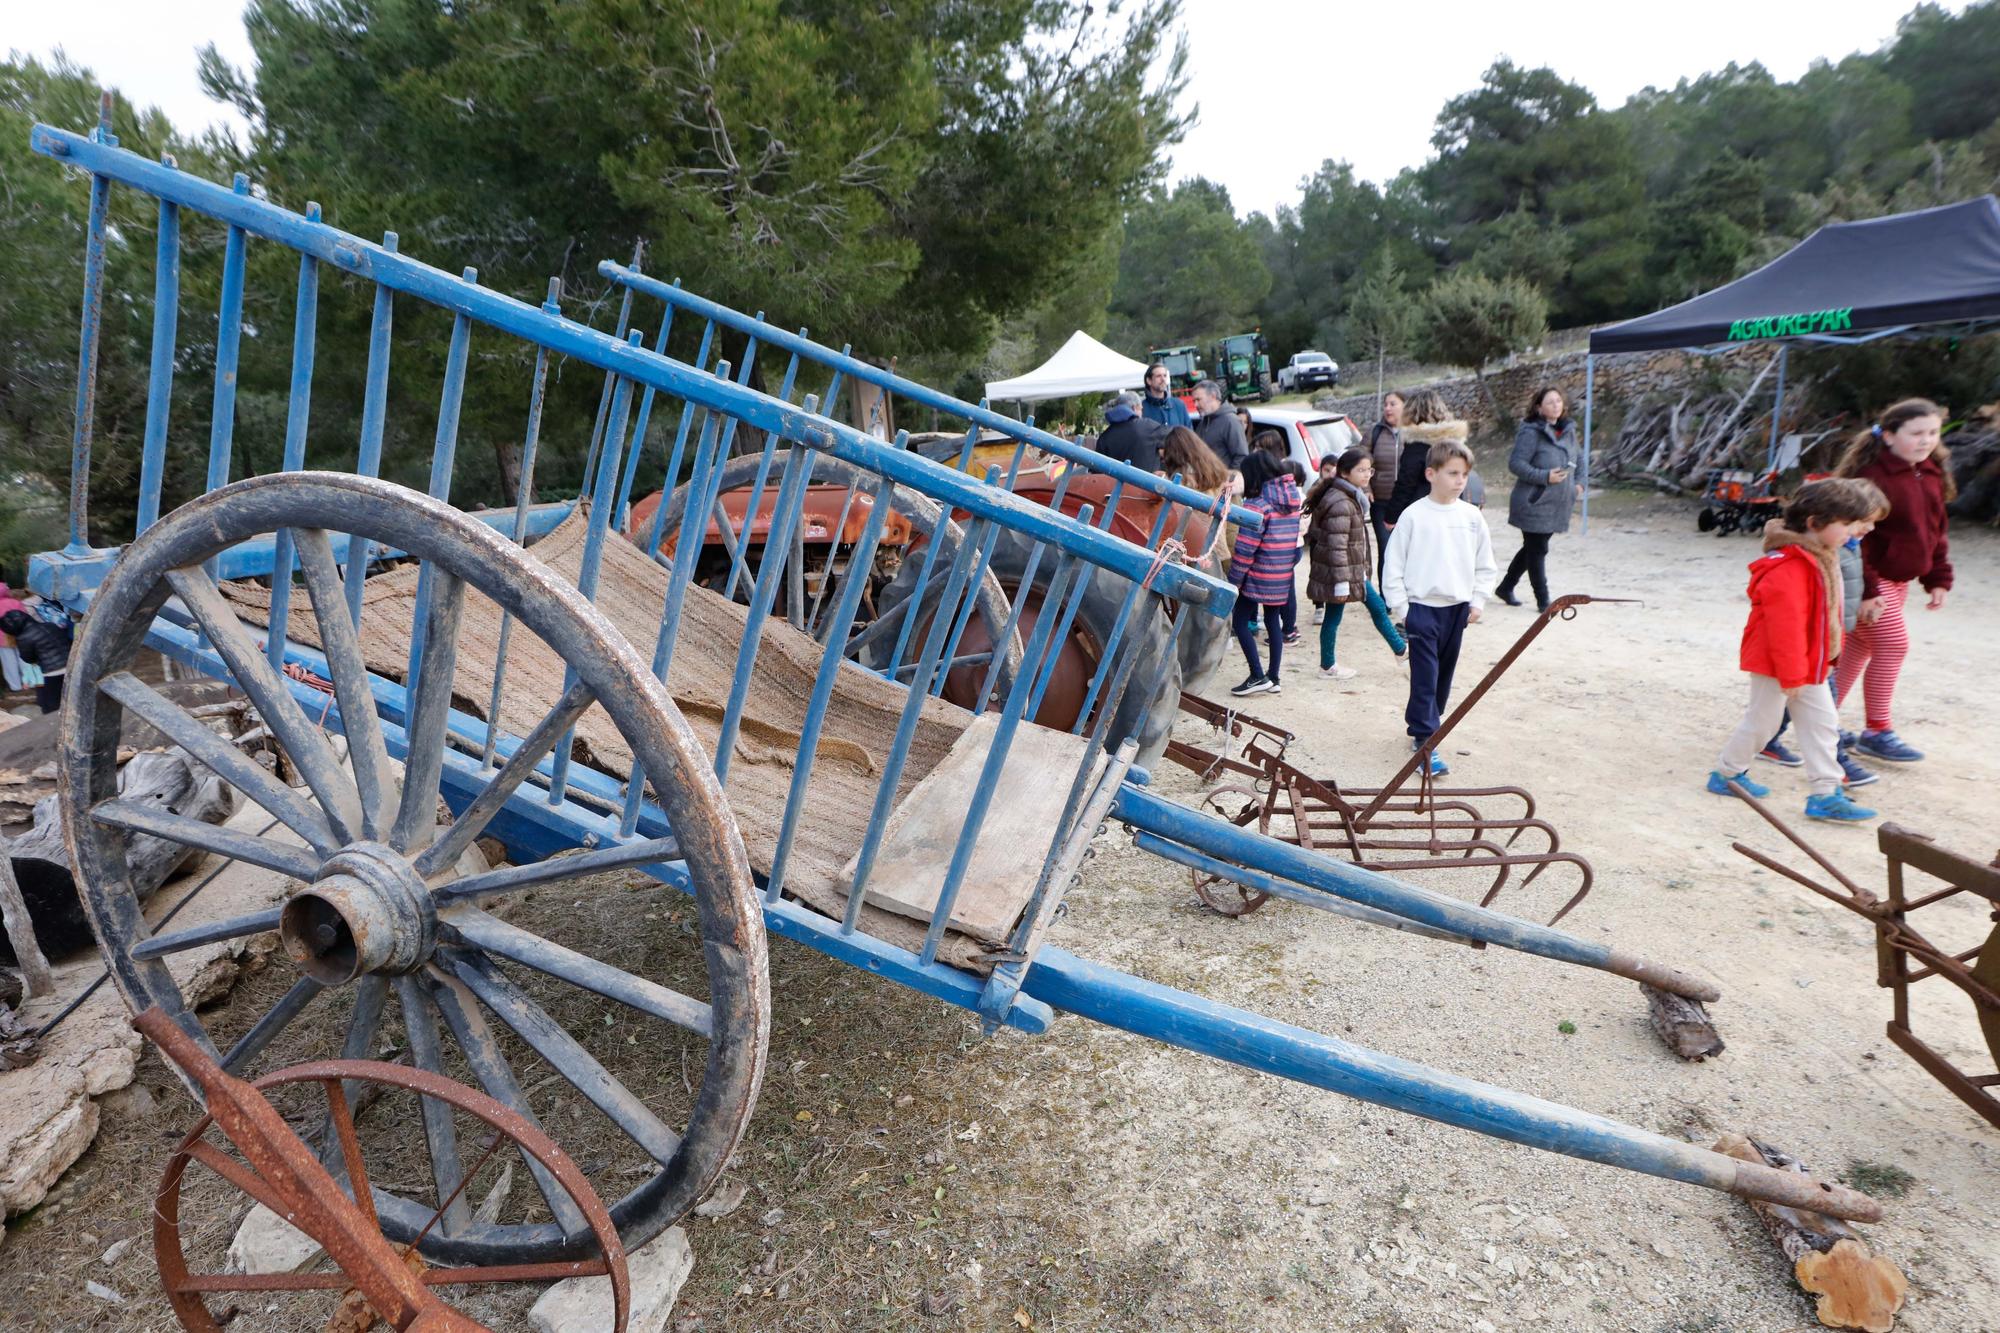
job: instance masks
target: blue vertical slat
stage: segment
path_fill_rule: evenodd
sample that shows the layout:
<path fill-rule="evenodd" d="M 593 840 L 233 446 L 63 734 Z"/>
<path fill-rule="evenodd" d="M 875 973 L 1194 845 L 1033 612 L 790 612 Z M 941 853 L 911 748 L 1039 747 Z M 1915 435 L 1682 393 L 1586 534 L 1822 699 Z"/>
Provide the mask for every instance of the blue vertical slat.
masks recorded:
<path fill-rule="evenodd" d="M 618 449 L 623 441 L 631 405 L 632 381 L 620 375 L 615 383 L 604 426 L 604 451 L 596 471 L 576 589 L 594 606 L 615 483 L 619 473 Z M 553 753 L 552 777 L 547 798 L 549 806 L 560 806 L 566 795 L 575 732 L 573 727 L 564 732 Z M 636 348 L 644 344 L 641 330 L 628 330 L 627 344 Z M 564 692 L 577 684 L 576 670 L 572 667 L 565 669 Z"/>
<path fill-rule="evenodd" d="M 726 781 L 733 746 L 747 700 L 764 624 L 793 553 L 793 539 L 817 455 L 808 448 L 790 448 L 762 558 L 754 584 L 730 692 L 716 748 L 715 764 L 718 781 Z"/>
<path fill-rule="evenodd" d="M 394 293 L 386 286 L 378 285 L 375 291 L 355 474 L 371 478 L 379 475 L 384 436 L 394 308 Z M 350 543 L 345 577 L 347 602 L 357 627 L 360 623 L 364 580 L 370 557 L 370 542 L 356 537 Z M 382 249 L 394 255 L 400 240 L 395 232 L 385 232 Z"/>
<path fill-rule="evenodd" d="M 602 443 L 604 427 L 616 376 L 614 372 L 607 371 L 595 417 L 583 473 L 582 490 L 587 494 L 592 488 L 594 472 Z M 620 342 L 624 341 L 630 323 L 634 292 L 628 287 L 621 300 L 614 336 Z M 632 266 L 637 269 L 643 249 L 643 242 L 635 244 Z"/>
<path fill-rule="evenodd" d="M 217 346 L 210 446 L 205 489 L 210 492 L 228 484 L 231 469 L 234 415 L 243 306 L 246 234 L 242 228 L 232 225 L 227 232 L 217 331 Z M 249 193 L 248 177 L 238 172 L 234 177 L 234 192 L 243 196 Z"/>
<path fill-rule="evenodd" d="M 800 733 L 799 753 L 768 878 L 766 900 L 776 903 L 780 899 L 790 851 L 802 813 L 820 735 L 832 693 L 844 659 L 837 651 L 823 652 Z M 829 642 L 843 642 L 852 627 L 890 504 L 893 485 L 885 478 L 878 478 L 871 492 L 871 508 L 858 544 L 851 551 L 846 575 L 834 612 Z M 831 577 L 831 558 L 826 577 Z"/>
<path fill-rule="evenodd" d="M 103 297 L 107 221 L 111 180 L 93 172 L 86 239 L 84 300 L 81 318 L 70 481 L 68 555 L 80 556 L 89 554 L 88 504 Z M 111 94 L 100 94 L 98 124 L 92 132 L 91 141 L 116 147 L 117 140 L 111 129 Z"/>
<path fill-rule="evenodd" d="M 448 350 L 427 493 L 438 500 L 449 500 L 469 353 L 470 318 L 462 312 L 455 316 Z M 408 660 L 407 688 L 413 688 L 418 679 L 424 647 L 425 626 L 422 610 L 430 605 L 431 568 L 427 561 L 420 566 L 415 606 L 418 610 L 411 625 L 411 645 Z M 461 278 L 468 284 L 477 284 L 477 269 L 466 267 Z"/>
<path fill-rule="evenodd" d="M 1029 701 L 1028 681 L 1024 675 L 1010 689 L 963 822 L 920 955 L 926 966 L 934 960 L 1000 777 L 1008 751 Z M 1062 595 L 1067 582 L 1081 570 L 1085 582 L 1093 566 L 1065 554 L 1052 575 L 1045 608 Z M 1039 618 L 1024 660 L 1033 661 L 1049 646 L 1053 621 L 1045 615 Z M 1088 505 L 1079 515 L 1080 521 L 1089 523 Z"/>
<path fill-rule="evenodd" d="M 515 512 L 511 535 L 516 545 L 524 545 L 545 399 L 548 359 L 548 347 L 538 345 L 532 382 L 529 412 L 518 473 Z M 495 655 L 495 667 L 487 714 L 486 737 L 482 748 L 481 767 L 492 765 L 495 760 L 512 622 L 511 613 L 503 614 Z M 561 279 L 553 276 L 549 281 L 547 296 L 542 308 L 552 314 L 560 314 Z"/>
<path fill-rule="evenodd" d="M 676 488 L 685 445 L 697 408 L 684 398 L 681 403 L 675 438 L 664 476 L 660 503 L 656 508 L 646 547 L 648 555 L 657 556 L 663 536 L 667 503 Z M 714 325 L 712 321 L 705 325 L 694 365 L 695 370 L 704 370 L 713 339 Z"/>
<path fill-rule="evenodd" d="M 627 448 L 611 524 L 622 532 L 627 520 L 630 498 L 650 421 L 653 404 L 657 391 L 654 386 L 648 385 L 643 392 Z M 656 355 L 664 355 L 671 328 L 674 307 L 670 304 L 665 307 L 662 323 L 654 345 Z"/>
<path fill-rule="evenodd" d="M 143 533 L 158 520 L 172 398 L 180 276 L 179 206 L 163 200 L 159 206 L 154 317 L 147 413 L 140 476 L 136 533 Z M 173 166 L 173 158 L 163 154 L 162 165 Z"/>
<path fill-rule="evenodd" d="M 316 347 L 316 319 L 318 292 L 318 262 L 308 255 L 301 255 L 295 314 L 294 352 L 282 470 L 296 473 L 304 468 Z M 275 535 L 274 563 L 271 587 L 271 613 L 267 636 L 267 656 L 274 669 L 282 670 L 296 558 L 291 528 L 282 528 Z M 304 216 L 315 223 L 321 219 L 320 204 L 309 201 Z"/>

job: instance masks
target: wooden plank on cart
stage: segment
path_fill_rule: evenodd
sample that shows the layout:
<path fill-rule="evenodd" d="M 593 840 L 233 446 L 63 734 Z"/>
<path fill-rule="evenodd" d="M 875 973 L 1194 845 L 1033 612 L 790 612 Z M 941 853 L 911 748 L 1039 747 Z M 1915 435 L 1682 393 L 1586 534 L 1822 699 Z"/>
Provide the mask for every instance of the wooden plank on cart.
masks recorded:
<path fill-rule="evenodd" d="M 963 884 L 952 908 L 951 928 L 994 945 L 1004 942 L 1033 891 L 1089 739 L 1028 724 L 1018 730 L 1000 773 L 998 787 L 1007 797 L 993 804 L 977 839 Z M 889 912 L 927 922 L 932 919 L 945 875 L 996 732 L 998 715 L 990 713 L 977 717 L 953 745 L 946 757 L 903 798 L 890 819 L 864 900 Z M 856 862 L 850 861 L 844 873 L 852 875 Z"/>

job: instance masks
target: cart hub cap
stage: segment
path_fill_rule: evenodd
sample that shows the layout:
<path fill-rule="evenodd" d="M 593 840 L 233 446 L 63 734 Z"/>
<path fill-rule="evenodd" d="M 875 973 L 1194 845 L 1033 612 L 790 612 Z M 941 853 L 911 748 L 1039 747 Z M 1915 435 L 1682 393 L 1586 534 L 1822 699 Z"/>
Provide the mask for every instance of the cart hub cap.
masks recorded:
<path fill-rule="evenodd" d="M 379 844 L 364 843 L 350 847 L 327 861 L 315 882 L 296 891 L 282 909 L 279 931 L 285 950 L 306 975 L 326 985 L 339 985 L 371 972 L 402 973 L 414 971 L 430 957 L 436 938 L 435 916 L 429 892 L 404 857 Z"/>

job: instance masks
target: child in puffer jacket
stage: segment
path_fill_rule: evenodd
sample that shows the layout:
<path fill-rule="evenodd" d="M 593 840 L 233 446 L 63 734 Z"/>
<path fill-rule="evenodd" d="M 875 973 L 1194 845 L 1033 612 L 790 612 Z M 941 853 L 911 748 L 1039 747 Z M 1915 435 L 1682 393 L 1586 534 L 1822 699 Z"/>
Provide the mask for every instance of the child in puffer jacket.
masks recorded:
<path fill-rule="evenodd" d="M 1842 641 L 1844 646 L 1855 631 L 1865 578 L 1862 541 L 1889 512 L 1889 501 L 1883 495 L 1877 512 L 1854 528 L 1855 533 L 1840 549 L 1837 556 L 1842 585 Z M 1843 730 L 1838 733 L 1837 760 L 1843 771 L 1845 787 L 1852 788 L 1877 783 L 1880 775 L 1858 762 L 1852 751 L 1855 733 Z M 1804 760 L 1782 740 L 1792 720 L 1788 709 L 1778 731 L 1757 757 L 1785 767 L 1802 767 Z M 1838 707 L 1838 664 L 1828 678 L 1829 689 L 1834 693 Z M 1880 495 L 1880 490 L 1871 482 L 1857 479 L 1856 483 Z"/>
<path fill-rule="evenodd" d="M 1235 696 L 1280 692 L 1279 674 L 1284 641 L 1284 612 L 1295 594 L 1294 571 L 1299 538 L 1302 497 L 1289 465 L 1259 450 L 1252 450 L 1241 465 L 1246 506 L 1264 516 L 1261 530 L 1238 528 L 1228 576 L 1239 592 L 1232 611 L 1232 627 L 1248 662 L 1249 676 L 1230 692 Z M 1270 663 L 1267 671 L 1261 663 L 1254 628 L 1260 613 L 1268 630 Z"/>
<path fill-rule="evenodd" d="M 1826 682 L 1842 643 L 1842 580 L 1837 553 L 1881 505 L 1881 493 L 1841 478 L 1805 485 L 1787 507 L 1783 519 L 1766 525 L 1763 555 L 1749 566 L 1751 612 L 1741 641 L 1740 666 L 1750 676 L 1750 699 L 1743 718 L 1724 746 L 1706 785 L 1710 792 L 1730 796 L 1732 784 L 1755 798 L 1769 795 L 1769 788 L 1748 778 L 1747 765 L 1790 704 L 1812 790 L 1803 811 L 1810 818 L 1855 824 L 1874 818 L 1877 812 L 1857 805 L 1848 797 L 1837 758 L 1838 719 Z"/>

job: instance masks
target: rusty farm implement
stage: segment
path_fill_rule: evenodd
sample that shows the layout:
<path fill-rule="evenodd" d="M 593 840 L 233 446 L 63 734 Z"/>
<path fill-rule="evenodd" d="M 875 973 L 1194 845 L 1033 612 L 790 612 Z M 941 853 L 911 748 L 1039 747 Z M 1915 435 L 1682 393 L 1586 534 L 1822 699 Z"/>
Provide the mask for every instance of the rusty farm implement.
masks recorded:
<path fill-rule="evenodd" d="M 595 1179 L 628 1249 L 672 1224 L 712 1188 L 746 1127 L 763 1072 L 771 1013 L 766 935 L 780 935 L 979 1015 L 987 1028 L 1043 1032 L 1061 1010 L 1234 1063 L 1533 1147 L 1734 1193 L 1864 1219 L 1880 1211 L 1866 1195 L 1361 1047 L 1105 967 L 1049 942 L 1050 929 L 1100 826 L 1114 820 L 1180 865 L 1192 857 L 1448 941 L 1496 946 L 1712 1001 L 1713 985 L 1629 952 L 1461 901 L 1160 797 L 1135 763 L 1166 699 L 1178 703 L 1181 638 L 1229 612 L 1234 590 L 1187 561 L 1217 501 L 611 263 L 602 271 L 660 312 L 650 347 L 635 317 L 612 334 L 425 264 L 270 201 L 119 150 L 110 137 L 36 126 L 31 144 L 94 191 L 134 191 L 158 203 L 160 257 L 151 300 L 157 332 L 137 529 L 119 547 L 93 548 L 87 528 L 97 327 L 106 305 L 103 207 L 88 238 L 69 546 L 34 558 L 32 586 L 79 614 L 59 763 L 77 878 L 113 979 L 135 1013 L 156 1007 L 232 1075 L 253 1072 L 281 1035 L 316 1029 L 346 1057 L 368 1056 L 396 1020 L 420 1069 L 463 1064 L 494 1100 L 529 1121 L 555 1097 L 616 1127 L 624 1156 Z M 468 513 L 452 504 L 459 416 L 473 344 L 522 353 L 523 473 L 532 478 L 553 359 L 606 375 L 583 500 Z M 433 1179 L 370 1189 L 382 1235 L 436 1263 L 490 1266 L 590 1258 L 602 1248 L 551 1183 L 537 1213 L 473 1220 L 445 1203 L 466 1174 L 450 1135 L 426 1116 Z M 179 228 L 199 224 L 226 238 L 212 414 L 199 493 L 161 513 L 169 431 Z M 291 393 L 280 469 L 233 481 L 236 365 L 248 247 L 296 257 Z M 158 928 L 126 879 L 123 846 L 136 830 L 265 867 L 294 882 L 276 909 Z M 135 717 L 172 738 L 277 821 L 264 835 L 182 819 L 120 800 L 111 779 L 121 731 Z M 396 315 L 414 307 L 450 317 L 430 479 L 422 493 L 379 478 Z M 295 980 L 269 1011 L 226 1041 L 183 994 L 162 960 L 197 943 L 277 930 Z M 638 871 L 689 894 L 685 948 L 594 956 L 576 910 L 548 917 L 545 934 L 490 908 L 536 893 L 615 914 L 599 875 Z M 352 470 L 303 468 L 322 300 L 373 312 Z M 1007 460 L 979 476 L 859 432 L 821 411 L 847 381 L 862 380 L 955 419 L 1013 442 Z M 292 787 L 223 744 L 140 677 L 147 652 L 237 684 L 283 749 Z M 556 1017 L 579 995 L 637 1025 L 630 1046 L 685 1054 L 685 1083 L 631 1088 L 595 1028 Z M 1045 725 L 1062 646 L 1089 615 L 1094 649 L 1077 657 L 1073 717 Z M 620 522 L 642 463 L 669 483 L 641 541 Z M 832 500 L 831 539 L 808 568 L 802 522 L 810 495 Z M 464 853 L 480 838 L 500 839 L 514 864 L 469 870 Z M 894 515 L 928 539 L 877 561 Z M 689 557 L 710 527 L 726 535 L 724 569 Z M 750 387 L 750 358 L 783 358 L 773 393 Z M 1031 466 L 1054 478 L 1044 503 L 1009 485 Z M 743 359 L 715 361 L 725 330 Z"/>

